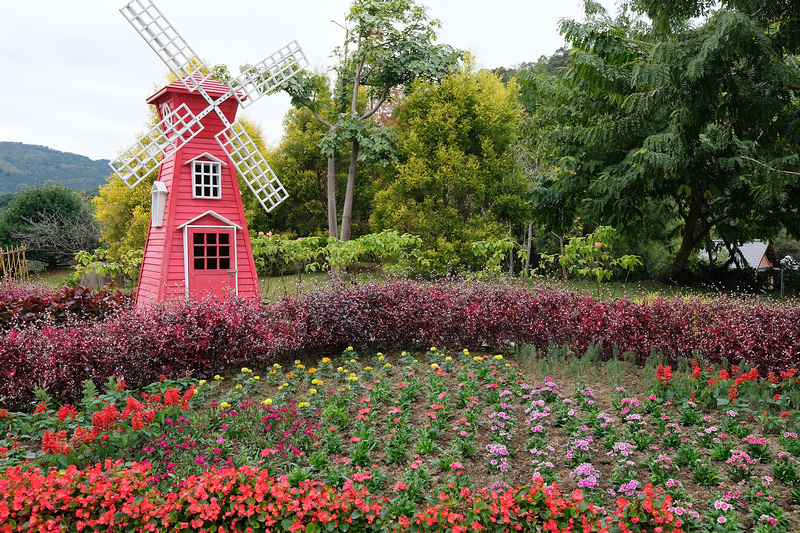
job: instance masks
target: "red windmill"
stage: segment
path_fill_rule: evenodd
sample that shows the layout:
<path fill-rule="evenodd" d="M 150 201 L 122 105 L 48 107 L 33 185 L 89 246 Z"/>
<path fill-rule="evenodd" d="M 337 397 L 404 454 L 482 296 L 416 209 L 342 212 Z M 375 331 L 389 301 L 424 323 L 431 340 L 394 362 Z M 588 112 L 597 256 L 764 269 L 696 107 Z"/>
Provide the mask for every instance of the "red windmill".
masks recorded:
<path fill-rule="evenodd" d="M 137 308 L 156 301 L 176 298 L 195 299 L 236 295 L 255 298 L 260 292 L 237 177 L 237 171 L 268 212 L 288 196 L 242 126 L 234 120 L 238 107 L 246 107 L 306 66 L 307 62 L 298 44 L 294 41 L 237 77 L 229 87 L 201 73 L 210 71 L 150 0 L 132 0 L 119 10 L 179 79 L 148 98 L 147 102 L 157 106 L 160 122 L 110 165 L 128 187 L 133 188 L 152 170 L 159 168 L 158 180 L 153 184 L 151 217 L 137 292 Z"/>

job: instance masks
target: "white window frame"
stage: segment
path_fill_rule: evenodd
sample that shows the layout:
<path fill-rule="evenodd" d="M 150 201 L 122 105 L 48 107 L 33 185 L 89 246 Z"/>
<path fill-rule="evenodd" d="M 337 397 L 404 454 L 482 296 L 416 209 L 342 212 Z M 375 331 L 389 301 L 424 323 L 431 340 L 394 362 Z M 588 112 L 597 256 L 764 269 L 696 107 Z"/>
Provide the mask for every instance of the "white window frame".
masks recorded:
<path fill-rule="evenodd" d="M 199 160 L 192 161 L 192 197 L 198 199 L 221 199 L 221 164 L 215 161 Z M 211 194 L 207 195 L 202 193 L 206 189 L 210 189 Z M 201 194 L 198 194 L 198 188 L 201 189 Z M 205 171 L 207 167 L 210 171 Z"/>

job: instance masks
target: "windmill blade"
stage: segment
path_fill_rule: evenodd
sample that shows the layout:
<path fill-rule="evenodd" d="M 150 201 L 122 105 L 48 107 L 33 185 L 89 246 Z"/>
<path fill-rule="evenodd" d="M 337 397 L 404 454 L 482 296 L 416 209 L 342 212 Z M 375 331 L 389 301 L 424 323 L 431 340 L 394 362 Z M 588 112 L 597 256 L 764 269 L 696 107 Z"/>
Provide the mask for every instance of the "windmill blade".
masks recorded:
<path fill-rule="evenodd" d="M 248 134 L 239 123 L 235 123 L 215 136 L 221 146 L 230 153 L 240 175 L 248 185 L 264 209 L 269 212 L 287 198 L 288 194 L 263 157 Z"/>
<path fill-rule="evenodd" d="M 250 67 L 239 76 L 234 79 L 232 84 L 233 92 L 243 109 L 250 105 L 264 95 L 309 65 L 309 63 L 297 41 L 293 41 L 262 61 Z"/>
<path fill-rule="evenodd" d="M 198 134 L 204 128 L 199 120 L 189 109 L 185 103 L 163 117 L 159 123 L 142 136 L 129 148 L 114 160 L 109 163 L 112 169 L 129 188 L 133 188 L 146 177 L 147 172 L 138 172 L 144 169 L 151 171 L 156 169 L 178 149 Z M 163 155 L 161 161 L 157 159 Z"/>
<path fill-rule="evenodd" d="M 182 82 L 189 92 L 198 89 L 207 76 L 201 76 L 200 81 L 190 74 L 201 72 L 212 72 L 171 25 L 158 8 L 149 0 L 132 0 L 119 10 L 167 66 Z"/>

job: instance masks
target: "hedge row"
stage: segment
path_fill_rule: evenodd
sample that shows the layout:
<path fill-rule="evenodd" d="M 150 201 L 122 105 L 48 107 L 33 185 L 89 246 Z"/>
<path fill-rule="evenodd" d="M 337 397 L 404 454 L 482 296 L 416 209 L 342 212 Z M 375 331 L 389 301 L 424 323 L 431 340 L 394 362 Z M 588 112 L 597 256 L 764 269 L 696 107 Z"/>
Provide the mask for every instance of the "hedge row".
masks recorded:
<path fill-rule="evenodd" d="M 642 360 L 655 350 L 670 359 L 701 354 L 712 364 L 725 357 L 733 363 L 746 360 L 764 372 L 797 366 L 796 352 L 800 346 L 800 307 L 763 300 L 716 297 L 705 299 L 653 299 L 640 302 L 598 300 L 567 291 L 544 288 L 532 289 L 472 284 L 427 284 L 403 282 L 384 285 L 374 284 L 314 292 L 300 299 L 287 299 L 273 305 L 241 300 L 196 302 L 155 307 L 145 312 L 126 310 L 103 322 L 81 322 L 65 327 L 22 327 L 0 335 L 0 406 L 21 410 L 30 404 L 35 386 L 47 386 L 51 395 L 72 403 L 80 394 L 82 381 L 90 379 L 100 384 L 112 376 L 123 377 L 130 387 L 140 387 L 164 375 L 173 377 L 192 372 L 200 376 L 212 374 L 232 365 L 253 365 L 302 356 L 340 353 L 347 345 L 384 351 L 431 347 L 503 350 L 526 344 L 544 348 L 550 344 L 569 345 L 577 353 L 583 353 L 588 346 L 602 342 L 605 357 L 611 357 L 614 344 L 621 351 L 632 351 Z"/>

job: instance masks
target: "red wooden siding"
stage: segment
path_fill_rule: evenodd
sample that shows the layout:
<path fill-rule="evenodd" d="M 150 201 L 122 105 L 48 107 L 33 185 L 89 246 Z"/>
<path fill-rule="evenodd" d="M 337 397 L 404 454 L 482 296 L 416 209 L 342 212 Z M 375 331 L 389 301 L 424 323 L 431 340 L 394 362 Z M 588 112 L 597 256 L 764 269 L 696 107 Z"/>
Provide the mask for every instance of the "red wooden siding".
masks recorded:
<path fill-rule="evenodd" d="M 141 307 L 151 302 L 186 297 L 186 274 L 188 265 L 184 263 L 184 231 L 180 226 L 210 210 L 242 228 L 235 231 L 238 275 L 238 295 L 246 297 L 260 297 L 260 290 L 234 165 L 227 152 L 221 148 L 214 137 L 225 127 L 216 113 L 211 113 L 202 120 L 204 129 L 161 166 L 158 179 L 167 186 L 168 192 L 163 228 L 149 228 L 137 295 L 137 305 Z M 227 164 L 221 166 L 221 199 L 192 198 L 192 166 L 184 163 L 207 152 Z M 208 104 L 198 93 L 188 93 L 180 82 L 166 87 L 147 101 L 154 105 L 170 100 L 173 109 L 184 103 L 196 114 L 204 110 Z M 239 104 L 231 97 L 220 107 L 230 122 L 234 119 Z M 212 216 L 205 216 L 190 225 L 224 226 L 224 222 Z M 212 97 L 219 97 L 227 88 L 214 82 L 206 89 Z M 203 297 L 194 291 L 190 291 L 190 298 Z M 191 258 L 191 249 L 186 254 Z"/>

